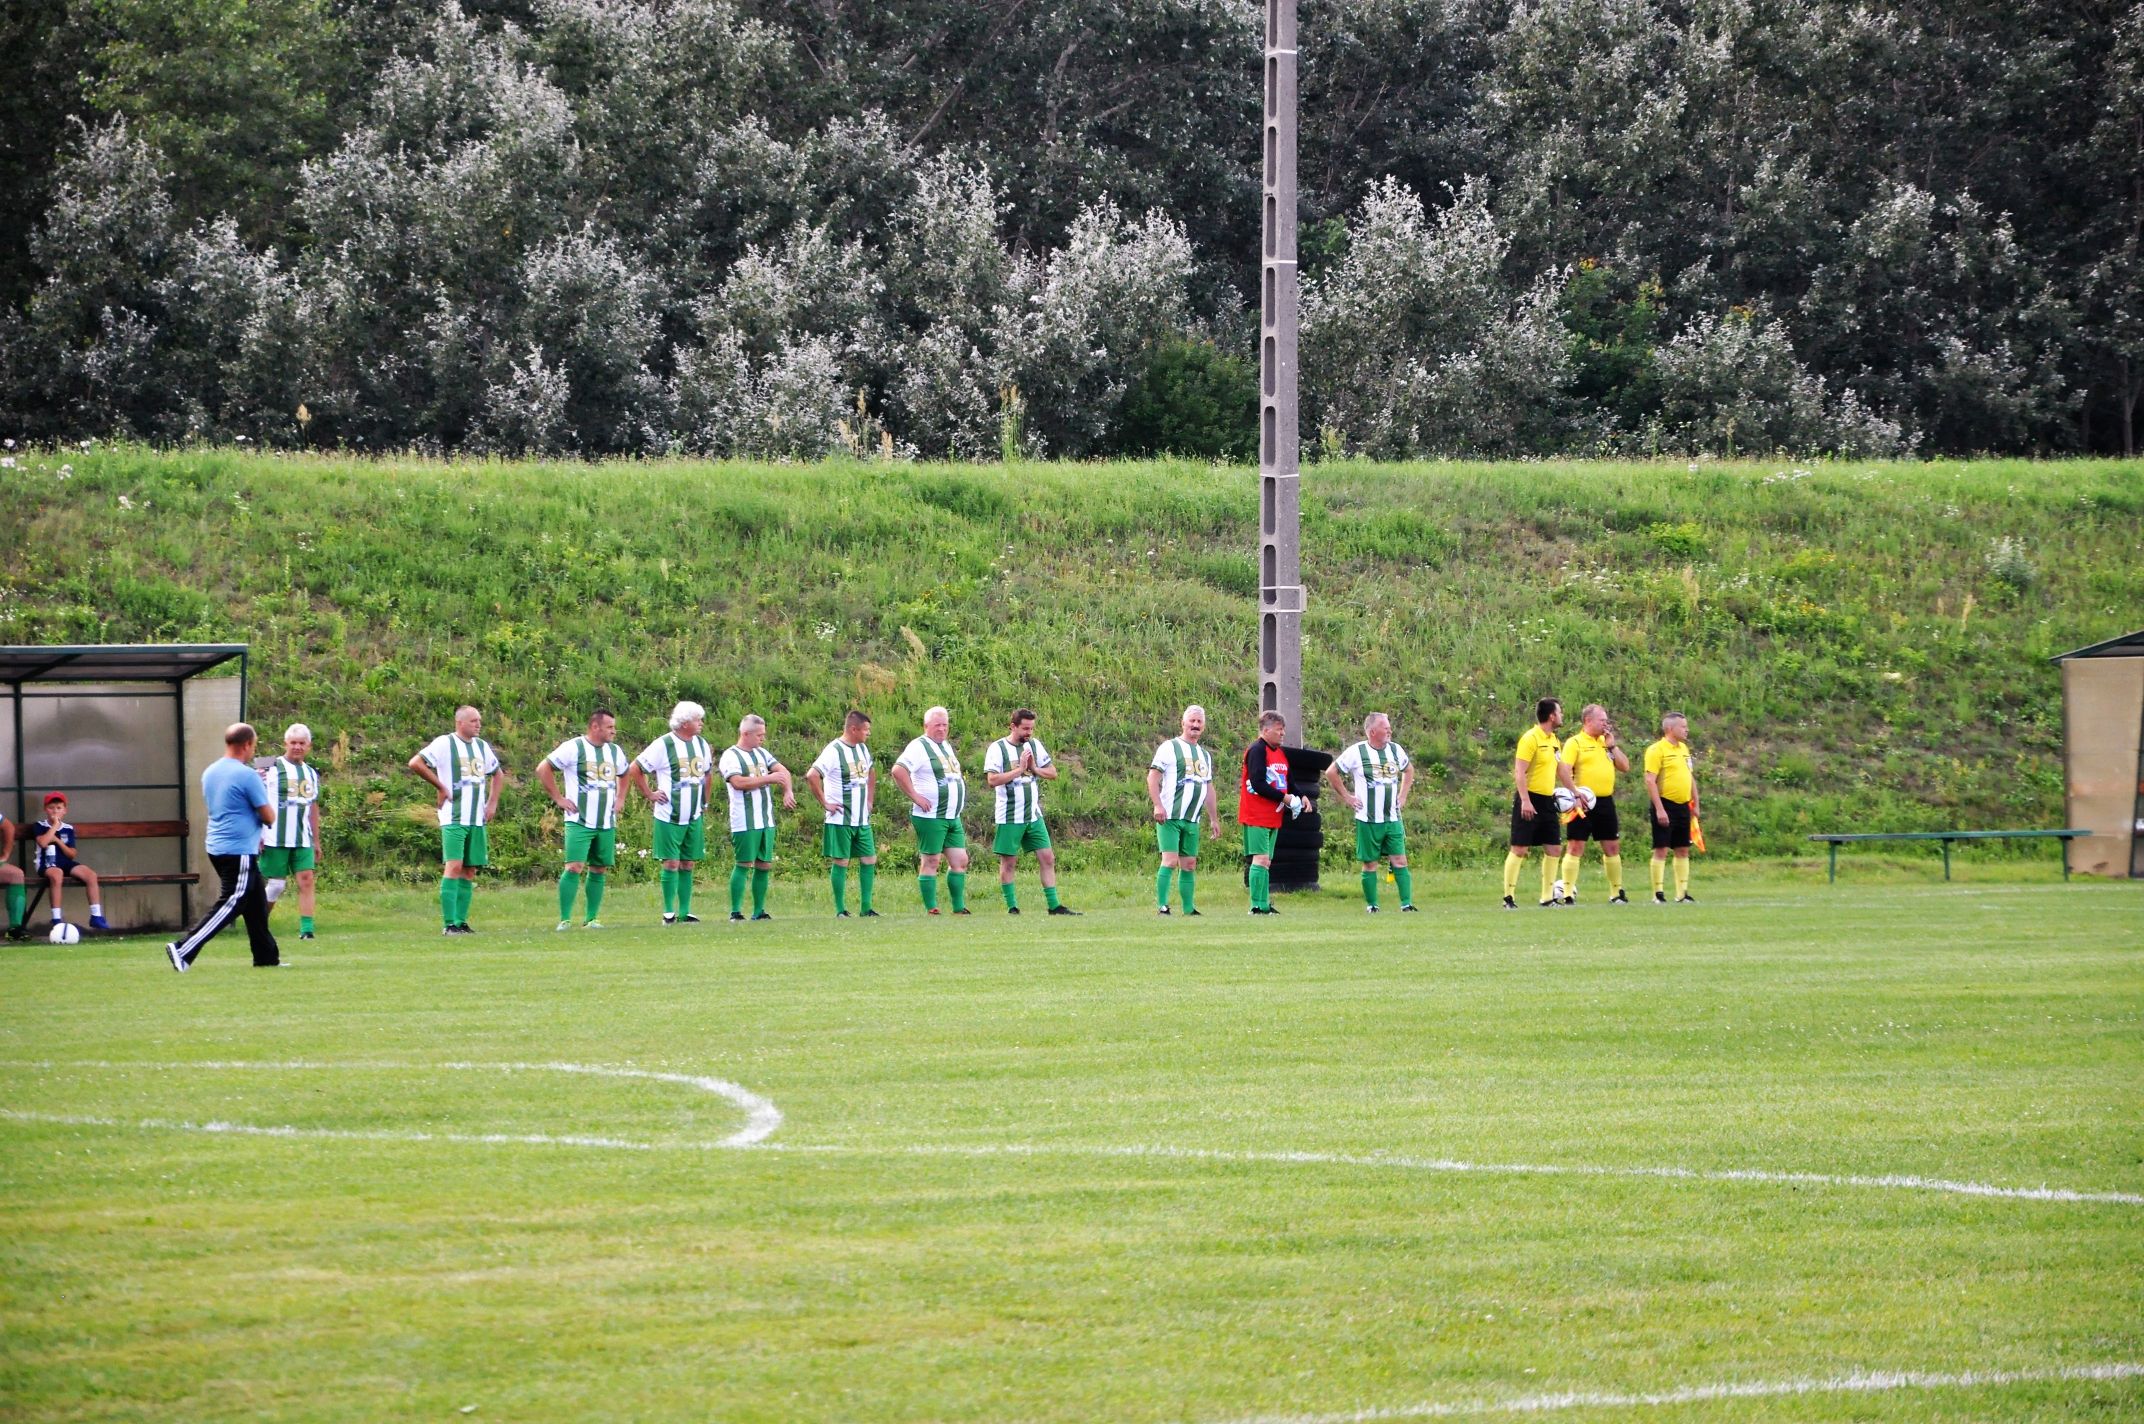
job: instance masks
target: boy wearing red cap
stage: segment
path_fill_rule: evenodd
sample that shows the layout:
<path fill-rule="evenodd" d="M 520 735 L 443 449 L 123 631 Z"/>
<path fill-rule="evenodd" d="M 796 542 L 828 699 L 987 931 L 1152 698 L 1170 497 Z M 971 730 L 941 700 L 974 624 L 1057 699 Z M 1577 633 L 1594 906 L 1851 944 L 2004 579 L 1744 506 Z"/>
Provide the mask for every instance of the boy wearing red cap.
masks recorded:
<path fill-rule="evenodd" d="M 51 918 L 55 925 L 63 920 L 62 898 L 64 885 L 70 881 L 83 885 L 90 901 L 90 928 L 98 930 L 109 929 L 103 913 L 97 875 L 77 856 L 75 828 L 65 820 L 67 803 L 64 793 L 52 792 L 43 801 L 44 818 L 31 829 L 35 845 L 35 864 L 49 886 Z"/>

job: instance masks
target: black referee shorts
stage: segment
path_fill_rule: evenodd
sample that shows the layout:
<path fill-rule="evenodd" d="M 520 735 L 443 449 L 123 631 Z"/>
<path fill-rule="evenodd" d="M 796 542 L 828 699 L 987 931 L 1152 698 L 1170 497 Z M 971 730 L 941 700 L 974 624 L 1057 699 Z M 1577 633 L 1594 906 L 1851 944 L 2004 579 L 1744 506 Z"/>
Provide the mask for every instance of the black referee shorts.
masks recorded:
<path fill-rule="evenodd" d="M 1531 820 L 1520 814 L 1519 796 L 1515 793 L 1512 804 L 1509 844 L 1514 847 L 1557 846 L 1562 845 L 1562 828 L 1553 793 L 1528 793 L 1535 813 Z"/>
<path fill-rule="evenodd" d="M 1575 817 L 1566 828 L 1566 835 L 1569 841 L 1576 843 L 1591 841 L 1616 841 L 1620 839 L 1619 817 L 1612 794 L 1598 797 L 1594 808 L 1582 817 Z"/>
<path fill-rule="evenodd" d="M 1668 821 L 1663 826 L 1656 817 L 1650 816 L 1653 850 L 1688 850 L 1691 846 L 1691 809 L 1688 803 L 1672 801 L 1663 797 L 1660 803 L 1667 813 Z"/>

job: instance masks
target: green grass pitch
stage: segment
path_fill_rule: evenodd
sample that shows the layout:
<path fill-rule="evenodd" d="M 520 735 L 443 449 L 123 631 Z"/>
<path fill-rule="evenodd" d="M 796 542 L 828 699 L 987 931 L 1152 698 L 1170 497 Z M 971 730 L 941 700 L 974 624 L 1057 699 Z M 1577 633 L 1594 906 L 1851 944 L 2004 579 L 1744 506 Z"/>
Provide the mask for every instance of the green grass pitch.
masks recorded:
<path fill-rule="evenodd" d="M 1601 906 L 1556 911 L 1496 912 L 1492 872 L 1425 878 L 1424 915 L 1362 915 L 1350 878 L 1253 921 L 1232 874 L 1203 876 L 1204 919 L 1156 922 L 1140 882 L 1067 875 L 1076 921 L 1005 917 L 984 873 L 973 920 L 922 919 L 909 880 L 887 877 L 881 922 L 832 922 L 822 883 L 777 883 L 771 925 L 657 929 L 646 888 L 615 894 L 607 933 L 553 934 L 550 891 L 483 888 L 471 940 L 442 940 L 426 896 L 376 889 L 327 899 L 319 939 L 278 973 L 254 972 L 230 936 L 181 979 L 146 939 L 0 950 L 0 1418 L 11 1420 L 1184 1421 L 1510 1416 L 1676 1420 L 2137 1419 L 2144 1407 L 2144 987 L 2134 886 L 2053 883 L 2047 867 L 1935 883 L 1869 866 L 1830 889 L 1778 871 L 1699 872 L 1699 907 Z M 771 1103 L 782 1119 L 687 1082 L 551 1071 L 558 1063 L 722 1079 Z M 1973 1195 L 1961 1183 L 2055 1195 Z M 212 1121 L 284 1134 L 188 1130 Z M 772 1126 L 757 1147 L 714 1145 Z"/>

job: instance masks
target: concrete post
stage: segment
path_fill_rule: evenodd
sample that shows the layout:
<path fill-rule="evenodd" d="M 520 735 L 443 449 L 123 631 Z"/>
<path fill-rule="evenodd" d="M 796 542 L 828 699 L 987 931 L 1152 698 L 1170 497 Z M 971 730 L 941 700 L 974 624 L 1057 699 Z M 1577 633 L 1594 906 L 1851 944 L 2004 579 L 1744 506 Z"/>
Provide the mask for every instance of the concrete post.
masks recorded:
<path fill-rule="evenodd" d="M 1309 745 L 1303 718 L 1300 638 L 1304 598 L 1300 570 L 1298 379 L 1297 167 L 1297 0 L 1267 0 L 1264 89 L 1260 435 L 1260 710 L 1278 710 L 1286 719 L 1291 743 Z"/>

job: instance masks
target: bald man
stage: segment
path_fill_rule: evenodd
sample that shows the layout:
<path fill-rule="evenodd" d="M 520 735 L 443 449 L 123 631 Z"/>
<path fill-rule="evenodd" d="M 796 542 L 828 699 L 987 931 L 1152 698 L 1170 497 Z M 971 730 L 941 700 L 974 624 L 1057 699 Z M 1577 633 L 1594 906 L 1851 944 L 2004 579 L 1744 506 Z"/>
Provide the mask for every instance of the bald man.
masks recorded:
<path fill-rule="evenodd" d="M 465 704 L 455 712 L 453 733 L 437 737 L 407 763 L 410 771 L 429 784 L 436 793 L 443 869 L 440 896 L 445 935 L 473 934 L 468 922 L 476 870 L 488 864 L 488 822 L 496 812 L 504 771 L 491 745 L 481 737 L 482 717 L 476 707 Z"/>
<path fill-rule="evenodd" d="M 1201 846 L 1202 817 L 1217 839 L 1221 832 L 1215 795 L 1213 754 L 1201 744 L 1207 720 L 1204 707 L 1192 704 L 1181 713 L 1179 734 L 1160 745 L 1150 762 L 1146 780 L 1151 810 L 1156 823 L 1161 865 L 1156 878 L 1157 915 L 1168 916 L 1172 876 L 1179 882 L 1184 915 L 1199 916 L 1195 903 L 1195 873 Z"/>
<path fill-rule="evenodd" d="M 917 838 L 919 891 L 927 915 L 940 915 L 938 890 L 939 870 L 942 863 L 953 915 L 971 915 L 966 903 L 966 882 L 969 860 L 963 818 L 967 803 L 967 787 L 958 755 L 950 740 L 950 714 L 944 706 L 933 706 L 923 716 L 923 734 L 910 742 L 895 762 L 890 776 L 911 804 L 912 824 Z"/>

